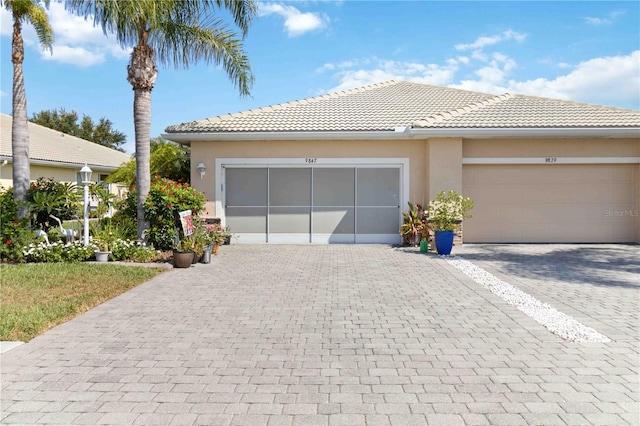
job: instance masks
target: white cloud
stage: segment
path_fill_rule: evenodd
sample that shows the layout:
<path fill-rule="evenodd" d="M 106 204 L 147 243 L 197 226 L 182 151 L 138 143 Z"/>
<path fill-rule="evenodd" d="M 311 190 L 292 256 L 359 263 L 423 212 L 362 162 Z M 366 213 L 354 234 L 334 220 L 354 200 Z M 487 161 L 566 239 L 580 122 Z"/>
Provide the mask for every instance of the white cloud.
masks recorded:
<path fill-rule="evenodd" d="M 333 76 L 339 80 L 339 84 L 328 90 L 328 92 L 342 91 L 362 86 L 390 80 L 403 80 L 435 85 L 445 85 L 450 84 L 458 68 L 456 60 L 450 61 L 443 65 L 431 64 L 422 64 L 414 62 L 404 62 L 388 60 L 382 60 L 378 58 L 369 58 L 362 60 L 346 61 L 337 65 L 332 64 L 336 72 Z M 325 64 L 322 68 L 326 70 L 332 70 Z M 327 89 L 322 91 L 326 93 Z"/>
<path fill-rule="evenodd" d="M 67 12 L 62 3 L 51 2 L 47 12 L 54 35 L 53 52 L 45 51 L 40 52 L 43 59 L 85 67 L 103 63 L 108 55 L 118 59 L 128 59 L 130 51 L 121 48 L 114 38 L 105 36 L 100 27 L 94 27 L 93 22 Z M 38 48 L 39 42 L 34 29 L 31 25 L 23 25 L 23 38 L 27 46 Z M 12 25 L 12 17 L 3 7 L 0 11 L 1 35 L 11 35 Z"/>
<path fill-rule="evenodd" d="M 505 67 L 500 68 L 493 65 L 481 68 L 474 73 L 479 77 L 475 80 L 464 80 L 452 86 L 457 88 L 498 94 L 506 92 L 608 105 L 616 105 L 620 104 L 640 106 L 640 81 L 638 77 L 640 73 L 640 51 L 634 51 L 628 55 L 594 58 L 580 63 L 566 74 L 553 79 L 539 78 L 522 81 L 506 78 Z"/>
<path fill-rule="evenodd" d="M 302 12 L 298 9 L 294 7 L 275 3 L 261 3 L 259 6 L 259 16 L 267 16 L 273 14 L 277 14 L 285 19 L 284 25 L 289 37 L 296 37 L 308 32 L 324 28 L 327 26 L 330 20 L 327 15 L 309 12 Z"/>
<path fill-rule="evenodd" d="M 613 11 L 602 18 L 594 17 L 584 17 L 583 19 L 586 23 L 590 25 L 597 26 L 611 25 L 617 20 L 618 16 L 625 14 L 623 11 Z"/>
<path fill-rule="evenodd" d="M 64 46 L 57 46 L 53 55 L 43 55 L 43 60 L 48 60 L 72 64 L 84 67 L 88 67 L 105 62 L 105 54 L 103 53 L 92 52 L 82 47 L 72 47 L 62 45 Z"/>
<path fill-rule="evenodd" d="M 502 33 L 492 36 L 483 36 L 476 39 L 473 43 L 465 44 L 457 44 L 454 49 L 463 51 L 466 50 L 480 50 L 486 47 L 502 42 L 510 40 L 514 40 L 520 42 L 524 41 L 526 37 L 526 34 L 522 34 L 512 30 L 507 30 Z"/>

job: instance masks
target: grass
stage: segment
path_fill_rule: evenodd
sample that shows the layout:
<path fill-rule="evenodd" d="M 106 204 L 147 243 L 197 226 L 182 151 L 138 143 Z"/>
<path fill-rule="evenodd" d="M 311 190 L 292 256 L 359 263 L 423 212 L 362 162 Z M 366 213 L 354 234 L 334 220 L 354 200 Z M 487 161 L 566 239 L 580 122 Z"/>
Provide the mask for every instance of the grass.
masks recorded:
<path fill-rule="evenodd" d="M 162 272 L 162 269 L 136 266 L 108 265 L 101 265 L 82 263 L 43 263 L 23 265 L 1 265 L 0 270 L 1 289 L 0 294 L 0 340 L 7 341 L 19 340 L 28 341 L 53 327 L 69 320 L 106 301 L 135 287 Z"/>

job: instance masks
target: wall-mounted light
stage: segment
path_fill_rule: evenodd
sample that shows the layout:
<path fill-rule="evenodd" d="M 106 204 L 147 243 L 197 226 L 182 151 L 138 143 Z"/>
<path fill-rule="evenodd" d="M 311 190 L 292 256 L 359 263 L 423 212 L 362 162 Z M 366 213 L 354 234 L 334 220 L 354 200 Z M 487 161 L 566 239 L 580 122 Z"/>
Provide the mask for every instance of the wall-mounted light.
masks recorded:
<path fill-rule="evenodd" d="M 206 172 L 206 168 L 205 164 L 201 162 L 197 165 L 197 169 L 199 172 L 201 180 L 204 176 Z"/>

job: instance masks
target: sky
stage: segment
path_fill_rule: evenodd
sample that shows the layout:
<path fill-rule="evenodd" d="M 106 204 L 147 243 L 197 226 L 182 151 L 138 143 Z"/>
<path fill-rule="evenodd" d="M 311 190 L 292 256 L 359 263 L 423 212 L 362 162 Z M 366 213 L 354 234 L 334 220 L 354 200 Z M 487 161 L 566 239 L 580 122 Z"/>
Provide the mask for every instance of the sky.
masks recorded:
<path fill-rule="evenodd" d="M 213 64 L 198 64 L 187 69 L 161 68 L 152 93 L 152 137 L 161 135 L 167 126 L 321 95 L 391 80 L 410 81 L 495 94 L 524 94 L 640 110 L 640 2 L 636 1 L 507 1 L 326 1 L 259 2 L 258 16 L 252 23 L 244 44 L 255 78 L 250 97 L 241 97 L 224 70 Z M 62 3 L 52 0 L 47 11 L 55 36 L 54 52 L 42 51 L 32 26 L 24 26 L 25 60 L 23 65 L 29 117 L 40 111 L 62 108 L 90 116 L 95 121 L 102 117 L 112 120 L 113 128 L 127 134 L 126 153 L 134 152 L 133 92 L 125 77 L 130 49 L 122 49 L 113 36 L 106 36 L 92 22 L 68 13 Z M 2 113 L 11 114 L 12 75 L 11 56 L 11 16 L 2 8 L 0 16 L 0 108 Z M 222 18 L 233 28 L 232 22 L 223 14 Z"/>

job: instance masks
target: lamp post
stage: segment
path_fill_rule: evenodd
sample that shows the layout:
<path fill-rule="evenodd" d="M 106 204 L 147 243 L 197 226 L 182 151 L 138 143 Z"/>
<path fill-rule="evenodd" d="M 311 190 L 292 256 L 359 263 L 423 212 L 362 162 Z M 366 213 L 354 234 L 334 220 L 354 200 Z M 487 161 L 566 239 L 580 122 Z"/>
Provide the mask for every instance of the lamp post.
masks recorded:
<path fill-rule="evenodd" d="M 85 247 L 89 245 L 89 190 L 88 186 L 91 182 L 91 177 L 92 171 L 86 164 L 80 171 L 84 188 L 84 245 Z"/>

